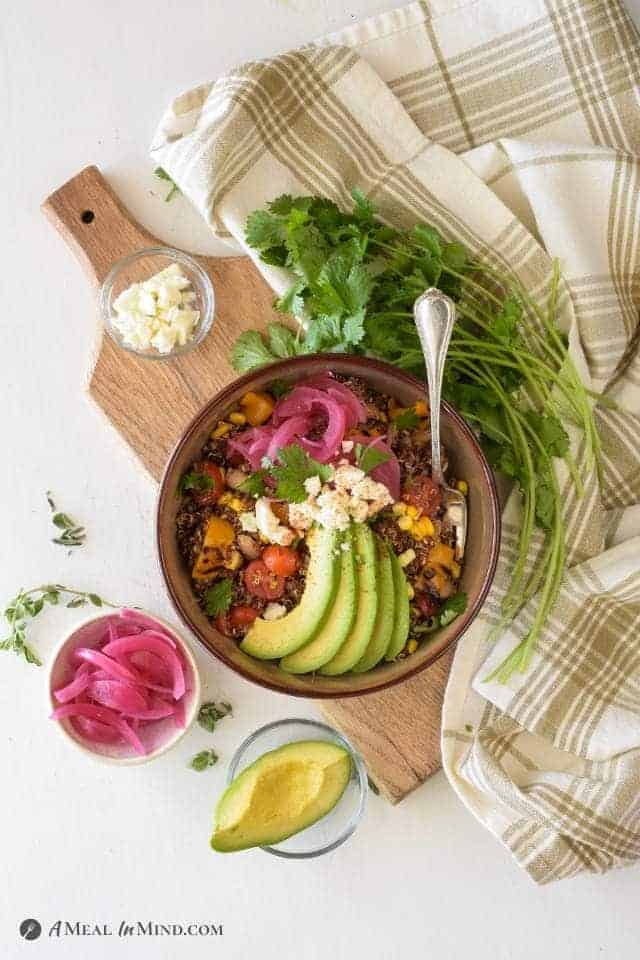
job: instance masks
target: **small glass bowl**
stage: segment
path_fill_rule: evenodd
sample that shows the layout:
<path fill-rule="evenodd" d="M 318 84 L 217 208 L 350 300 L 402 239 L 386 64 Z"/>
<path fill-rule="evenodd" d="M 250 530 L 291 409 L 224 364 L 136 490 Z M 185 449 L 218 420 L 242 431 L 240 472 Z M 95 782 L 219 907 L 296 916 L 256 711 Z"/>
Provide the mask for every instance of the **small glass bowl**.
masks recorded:
<path fill-rule="evenodd" d="M 242 743 L 232 758 L 227 774 L 227 786 L 231 783 L 237 775 L 267 752 L 295 741 L 322 740 L 338 744 L 347 750 L 352 760 L 351 778 L 342 796 L 335 807 L 316 823 L 276 845 L 260 847 L 264 851 L 280 857 L 292 859 L 307 859 L 325 854 L 337 848 L 353 834 L 365 811 L 368 791 L 367 773 L 363 760 L 348 740 L 334 729 L 322 723 L 306 719 L 287 719 L 268 724 L 258 729 Z"/>
<path fill-rule="evenodd" d="M 142 249 L 121 259 L 115 263 L 103 283 L 99 293 L 99 305 L 105 328 L 116 344 L 123 349 L 136 355 L 155 360 L 166 360 L 188 353 L 202 342 L 211 328 L 214 316 L 215 298 L 213 286 L 207 273 L 194 258 L 176 249 L 159 246 Z M 176 346 L 170 353 L 162 354 L 154 348 L 139 350 L 123 342 L 122 335 L 113 323 L 115 313 L 113 305 L 118 296 L 131 285 L 146 280 L 167 267 L 176 261 L 190 281 L 196 297 L 194 308 L 200 311 L 200 318 L 192 339 L 183 346 Z"/>

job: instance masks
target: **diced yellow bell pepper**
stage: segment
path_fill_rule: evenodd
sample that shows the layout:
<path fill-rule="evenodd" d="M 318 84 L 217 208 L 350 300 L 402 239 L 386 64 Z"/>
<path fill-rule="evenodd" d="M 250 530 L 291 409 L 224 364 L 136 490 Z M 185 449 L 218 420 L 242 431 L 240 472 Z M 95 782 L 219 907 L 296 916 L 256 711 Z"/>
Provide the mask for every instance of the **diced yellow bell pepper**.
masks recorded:
<path fill-rule="evenodd" d="M 275 405 L 275 401 L 271 395 L 265 392 L 258 392 L 248 391 L 241 399 L 239 405 L 243 410 L 247 420 L 251 426 L 261 426 L 271 415 Z"/>

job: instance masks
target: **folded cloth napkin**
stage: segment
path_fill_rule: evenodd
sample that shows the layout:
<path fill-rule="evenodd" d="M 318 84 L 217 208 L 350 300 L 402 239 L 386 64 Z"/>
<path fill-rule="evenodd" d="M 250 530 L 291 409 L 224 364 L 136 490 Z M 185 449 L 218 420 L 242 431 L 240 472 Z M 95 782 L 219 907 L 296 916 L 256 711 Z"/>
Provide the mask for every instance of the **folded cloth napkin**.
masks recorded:
<path fill-rule="evenodd" d="M 495 584 L 482 613 L 458 645 L 444 704 L 443 756 L 446 773 L 459 796 L 539 883 L 631 863 L 640 856 L 640 373 L 638 306 L 640 294 L 640 43 L 630 19 L 616 0 L 486 0 L 430 0 L 387 13 L 305 48 L 262 62 L 249 63 L 176 99 L 163 119 L 152 147 L 153 159 L 167 170 L 217 233 L 242 245 L 246 215 L 282 192 L 323 194 L 345 205 L 355 184 L 371 196 L 387 221 L 405 226 L 422 219 L 496 263 L 509 266 L 535 296 L 543 297 L 551 279 L 551 257 L 560 257 L 563 272 L 562 319 L 575 363 L 588 386 L 608 392 L 619 408 L 597 410 L 604 455 L 602 477 L 591 476 L 581 499 L 560 469 L 569 539 L 567 576 L 529 671 L 504 685 L 483 680 L 525 632 L 532 613 L 527 606 L 492 651 L 487 645 L 513 561 L 520 514 L 519 494 L 512 493 L 503 516 L 503 542 Z M 289 281 L 282 271 L 257 264 L 280 293 Z M 572 437 L 575 457 L 584 455 L 579 436 Z"/>

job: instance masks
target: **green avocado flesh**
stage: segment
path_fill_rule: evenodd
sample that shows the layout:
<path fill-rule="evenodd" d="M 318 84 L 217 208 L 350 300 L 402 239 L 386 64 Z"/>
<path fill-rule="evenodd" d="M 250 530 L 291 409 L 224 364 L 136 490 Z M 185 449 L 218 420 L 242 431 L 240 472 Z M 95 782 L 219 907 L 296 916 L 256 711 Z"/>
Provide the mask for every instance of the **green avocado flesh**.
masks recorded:
<path fill-rule="evenodd" d="M 336 532 L 318 527 L 308 538 L 310 556 L 304 591 L 299 604 L 282 618 L 270 622 L 258 617 L 250 628 L 240 646 L 244 652 L 259 659 L 273 659 L 287 656 L 297 650 L 314 637 L 322 625 L 325 616 L 331 608 L 338 586 L 339 564 Z"/>
<path fill-rule="evenodd" d="M 393 632 L 385 657 L 387 661 L 394 660 L 403 649 L 407 641 L 410 623 L 410 611 L 408 583 L 400 562 L 394 551 L 390 550 L 391 563 L 395 597 L 395 608 Z"/>
<path fill-rule="evenodd" d="M 354 672 L 359 673 L 367 671 L 374 667 L 386 654 L 394 632 L 395 600 L 395 592 L 390 548 L 376 537 L 378 572 L 378 609 L 374 629 L 363 657 L 356 664 L 353 668 Z"/>
<path fill-rule="evenodd" d="M 333 658 L 351 631 L 356 616 L 356 599 L 357 583 L 351 531 L 347 531 L 340 543 L 339 558 L 340 571 L 338 587 L 332 607 L 319 631 L 313 639 L 296 652 L 282 659 L 280 665 L 284 671 L 295 674 L 302 674 L 317 670 Z"/>
<path fill-rule="evenodd" d="M 366 651 L 374 629 L 378 605 L 377 583 L 376 542 L 371 529 L 365 524 L 357 524 L 354 532 L 356 566 L 358 583 L 357 594 L 357 607 L 355 619 L 352 629 L 335 656 L 319 669 L 323 675 L 340 675 L 352 669 L 363 656 Z"/>
<path fill-rule="evenodd" d="M 300 741 L 285 745 L 265 754 L 248 767 L 229 785 L 217 805 L 211 847 L 218 852 L 231 852 L 258 846 L 275 844 L 305 829 L 330 812 L 340 799 L 351 777 L 351 760 L 347 751 L 339 745 L 325 741 Z"/>

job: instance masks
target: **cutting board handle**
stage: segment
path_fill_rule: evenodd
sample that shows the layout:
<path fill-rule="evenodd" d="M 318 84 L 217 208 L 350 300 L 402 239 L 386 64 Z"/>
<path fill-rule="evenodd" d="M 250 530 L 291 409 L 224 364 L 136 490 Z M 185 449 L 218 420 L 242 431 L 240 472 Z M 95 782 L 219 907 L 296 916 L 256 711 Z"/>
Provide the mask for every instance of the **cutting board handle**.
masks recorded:
<path fill-rule="evenodd" d="M 85 168 L 48 197 L 42 205 L 43 212 L 65 241 L 79 261 L 93 283 L 100 285 L 116 260 L 138 249 L 159 244 L 157 239 L 139 225 L 118 198 L 96 166 L 91 165 Z"/>

